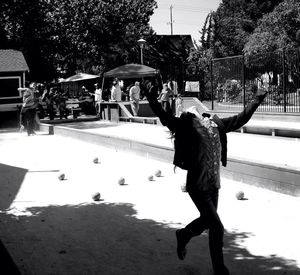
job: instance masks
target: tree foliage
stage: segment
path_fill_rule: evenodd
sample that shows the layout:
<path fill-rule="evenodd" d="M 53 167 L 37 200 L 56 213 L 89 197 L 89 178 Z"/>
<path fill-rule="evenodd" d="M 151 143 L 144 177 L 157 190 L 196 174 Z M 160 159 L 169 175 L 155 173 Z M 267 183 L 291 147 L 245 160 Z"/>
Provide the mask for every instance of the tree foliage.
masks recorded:
<path fill-rule="evenodd" d="M 104 70 L 131 61 L 137 61 L 139 48 L 136 41 L 141 37 L 149 35 L 153 32 L 149 25 L 150 17 L 156 7 L 156 0 L 121 0 L 117 1 L 109 0 L 32 0 L 26 1 L 2 0 L 0 7 L 0 36 L 5 37 L 0 45 L 3 48 L 10 47 L 19 49 L 23 51 L 32 73 L 33 78 L 39 79 L 44 78 L 52 79 L 58 68 L 67 75 L 80 71 L 95 73 L 100 73 Z"/>
<path fill-rule="evenodd" d="M 229 56 L 241 54 L 249 36 L 251 35 L 258 25 L 259 19 L 263 17 L 263 15 L 272 11 L 282 0 L 269 1 L 263 0 L 223 0 L 215 13 L 213 13 L 213 19 L 214 25 L 211 30 L 213 33 L 213 44 L 214 56 L 217 57 Z"/>
<path fill-rule="evenodd" d="M 126 0 L 117 1 L 107 0 L 100 1 L 96 0 L 75 1 L 71 0 L 55 0 L 54 8 L 50 11 L 50 22 L 57 25 L 53 31 L 54 37 L 61 49 L 62 59 L 69 58 L 74 61 L 73 64 L 76 68 L 80 64 L 75 64 L 75 62 L 91 67 L 90 63 L 98 62 L 93 65 L 99 68 L 117 66 L 125 63 L 138 55 L 136 42 L 141 35 L 147 35 L 150 31 L 148 23 L 156 4 L 151 0 L 146 1 L 136 0 L 132 1 Z M 84 67 L 80 69 L 87 70 Z"/>
<path fill-rule="evenodd" d="M 49 77 L 49 74 L 53 73 L 51 62 L 51 56 L 47 53 L 49 52 L 48 37 L 49 26 L 45 22 L 46 13 L 45 12 L 45 2 L 39 0 L 21 1 L 15 1 L 5 0 L 1 2 L 1 15 L 0 24 L 3 28 L 2 30 L 5 37 L 4 42 L 4 46 L 1 42 L 0 47 L 3 48 L 9 47 L 22 50 L 25 56 L 31 70 L 31 74 L 40 79 L 44 76 L 45 78 Z"/>
<path fill-rule="evenodd" d="M 258 26 L 252 34 L 248 38 L 246 43 L 244 47 L 244 52 L 247 57 L 258 53 L 262 55 L 265 55 L 271 52 L 278 50 L 286 49 L 287 50 L 296 48 L 300 46 L 299 34 L 300 24 L 300 2 L 297 0 L 286 0 L 277 6 L 272 12 L 267 14 L 258 22 Z"/>

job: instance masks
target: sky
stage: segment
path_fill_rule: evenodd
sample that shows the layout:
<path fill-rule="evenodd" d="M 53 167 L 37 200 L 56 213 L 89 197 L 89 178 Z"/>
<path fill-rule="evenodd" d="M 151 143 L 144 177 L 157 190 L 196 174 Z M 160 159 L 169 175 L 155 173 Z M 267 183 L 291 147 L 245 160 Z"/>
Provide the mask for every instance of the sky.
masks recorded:
<path fill-rule="evenodd" d="M 222 0 L 156 0 L 158 7 L 150 19 L 150 24 L 154 30 L 158 34 L 171 34 L 171 24 L 170 7 L 172 6 L 173 35 L 180 34 L 190 34 L 197 43 L 200 38 L 199 32 L 202 28 L 206 18 L 210 11 L 215 11 L 218 7 L 221 1 Z"/>

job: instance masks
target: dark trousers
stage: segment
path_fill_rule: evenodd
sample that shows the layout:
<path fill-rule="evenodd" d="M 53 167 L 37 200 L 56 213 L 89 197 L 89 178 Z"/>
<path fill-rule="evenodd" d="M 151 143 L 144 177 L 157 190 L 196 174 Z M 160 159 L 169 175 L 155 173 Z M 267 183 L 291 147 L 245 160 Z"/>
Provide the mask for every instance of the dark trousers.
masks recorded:
<path fill-rule="evenodd" d="M 26 109 L 23 114 L 25 123 L 25 126 L 27 130 L 27 134 L 29 135 L 33 133 L 34 133 L 34 127 L 36 111 L 35 108 L 31 108 L 33 109 Z"/>
<path fill-rule="evenodd" d="M 164 112 L 171 113 L 171 106 L 169 101 L 161 101 L 162 108 L 166 111 Z"/>
<path fill-rule="evenodd" d="M 193 237 L 200 235 L 204 230 L 209 229 L 209 245 L 211 258 L 213 267 L 215 274 L 226 274 L 227 270 L 224 265 L 223 254 L 223 242 L 224 228 L 222 223 L 217 212 L 218 200 L 218 189 L 214 189 L 216 190 L 202 192 L 198 191 L 193 191 L 189 192 L 190 196 L 200 213 L 200 217 L 194 220 L 183 229 L 183 231 L 186 241 L 186 243 Z"/>
<path fill-rule="evenodd" d="M 104 111 L 103 103 L 102 105 L 100 102 L 96 102 L 95 104 L 96 114 L 100 119 L 103 119 L 103 115 L 102 115 Z"/>
<path fill-rule="evenodd" d="M 55 118 L 56 111 L 55 110 L 54 106 L 50 105 L 48 105 L 47 108 L 47 112 L 50 120 L 54 120 Z"/>
<path fill-rule="evenodd" d="M 66 105 L 63 105 L 63 104 L 59 106 L 59 113 L 60 119 L 64 119 L 63 118 L 67 119 L 68 117 L 68 108 L 67 110 Z"/>

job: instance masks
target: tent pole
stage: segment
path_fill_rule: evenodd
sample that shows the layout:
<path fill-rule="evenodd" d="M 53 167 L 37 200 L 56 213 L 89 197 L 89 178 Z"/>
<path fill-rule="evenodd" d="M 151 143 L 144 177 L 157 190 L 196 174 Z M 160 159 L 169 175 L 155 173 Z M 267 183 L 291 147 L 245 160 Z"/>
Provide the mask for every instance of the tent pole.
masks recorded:
<path fill-rule="evenodd" d="M 101 87 L 102 91 L 102 95 L 103 93 L 104 83 L 105 77 L 103 75 L 102 84 L 102 89 Z"/>

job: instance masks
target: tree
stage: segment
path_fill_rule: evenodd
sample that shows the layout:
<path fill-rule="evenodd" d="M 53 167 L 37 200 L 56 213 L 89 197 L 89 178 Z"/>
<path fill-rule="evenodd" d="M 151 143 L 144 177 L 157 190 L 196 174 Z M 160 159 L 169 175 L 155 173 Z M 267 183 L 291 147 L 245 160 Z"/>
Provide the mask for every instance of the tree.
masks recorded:
<path fill-rule="evenodd" d="M 187 59 L 186 74 L 192 76 L 192 75 L 196 78 L 194 79 L 190 79 L 195 81 L 195 80 L 199 81 L 200 89 L 201 93 L 199 94 L 200 98 L 199 97 L 200 100 L 209 99 L 210 97 L 210 68 L 211 60 L 213 57 L 213 50 L 211 49 L 206 49 L 200 46 L 196 46 L 196 48 L 190 52 L 189 56 Z"/>
<path fill-rule="evenodd" d="M 300 5 L 299 1 L 295 0 L 286 0 L 280 4 L 275 8 L 273 12 L 267 14 L 258 22 L 258 26 L 253 33 L 247 40 L 247 42 L 244 47 L 244 52 L 247 57 L 258 53 L 263 56 L 269 53 L 278 50 L 287 49 L 294 49 L 300 46 L 299 36 L 300 22 Z"/>
<path fill-rule="evenodd" d="M 151 35 L 151 29 L 149 25 L 149 20 L 156 6 L 155 0 L 121 0 L 117 1 L 109 0 L 41 0 L 18 1 L 2 0 L 0 4 L 0 36 L 6 37 L 7 47 L 15 48 L 23 51 L 30 68 L 30 76 L 36 80 L 49 80 L 54 77 L 70 75 L 77 71 L 100 73 L 105 69 L 109 69 L 124 63 L 136 61 L 138 57 L 138 50 L 137 40 L 142 36 Z M 58 74 L 63 71 L 65 75 Z"/>
<path fill-rule="evenodd" d="M 258 73 L 265 73 L 267 67 L 274 77 L 275 81 L 278 74 L 282 73 L 284 61 L 285 67 L 290 67 L 291 77 L 293 79 L 293 83 L 299 83 L 300 75 L 299 70 L 299 66 L 296 60 L 299 60 L 299 52 L 297 53 L 296 49 L 299 49 L 300 43 L 299 37 L 300 21 L 300 3 L 296 0 L 286 0 L 275 8 L 273 12 L 267 14 L 260 20 L 258 25 L 253 34 L 249 37 L 244 49 L 246 65 L 249 69 L 255 67 Z"/>
<path fill-rule="evenodd" d="M 34 77 L 37 80 L 50 79 L 53 72 L 51 61 L 52 61 L 48 54 L 49 50 L 48 39 L 48 29 L 49 29 L 44 20 L 46 16 L 45 11 L 45 2 L 39 0 L 23 1 L 15 1 L 3 0 L 1 7 L 1 13 L 0 26 L 4 26 L 4 35 L 6 39 L 6 47 L 14 48 L 21 50 L 24 54 L 30 68 L 30 75 Z"/>
<path fill-rule="evenodd" d="M 85 0 L 81 1 L 65 0 L 54 0 L 55 4 L 49 11 L 49 22 L 54 26 L 52 39 L 56 41 L 62 64 L 69 72 L 73 70 L 80 70 L 87 71 L 95 67 L 99 68 L 99 74 L 105 69 L 109 69 L 128 62 L 137 60 L 138 54 L 138 48 L 137 41 L 141 35 L 146 35 L 150 32 L 149 21 L 156 5 L 155 0 L 146 0 L 148 1 L 136 0 L 132 1 L 126 0 L 117 1 L 107 0 Z"/>
<path fill-rule="evenodd" d="M 263 0 L 223 0 L 216 12 L 213 15 L 215 24 L 213 29 L 214 33 L 214 57 L 220 57 L 229 56 L 242 54 L 244 46 L 246 43 L 248 38 L 257 26 L 257 22 L 263 15 L 272 11 L 282 0 L 269 1 Z"/>

